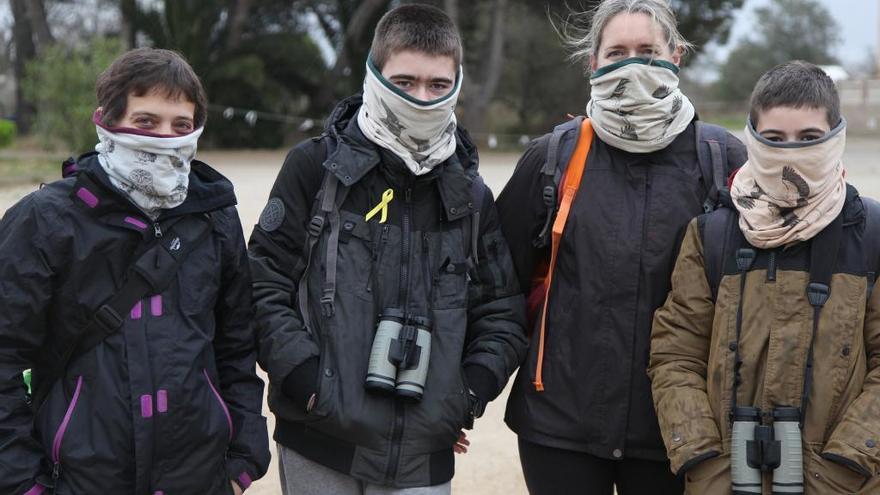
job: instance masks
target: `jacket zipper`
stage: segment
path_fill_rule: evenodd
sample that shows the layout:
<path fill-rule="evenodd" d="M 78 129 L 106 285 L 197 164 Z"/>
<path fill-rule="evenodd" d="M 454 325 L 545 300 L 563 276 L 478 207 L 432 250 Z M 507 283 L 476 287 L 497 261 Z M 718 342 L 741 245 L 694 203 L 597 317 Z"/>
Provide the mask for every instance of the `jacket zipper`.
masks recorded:
<path fill-rule="evenodd" d="M 229 436 L 230 442 L 233 438 L 234 434 L 233 422 L 228 407 L 217 389 L 213 383 L 208 373 L 207 369 L 203 369 L 203 373 L 212 392 L 219 404 L 226 418 L 227 424 L 229 431 Z"/>
<path fill-rule="evenodd" d="M 411 235 L 412 195 L 411 182 L 405 191 L 405 206 L 402 219 L 402 257 L 400 279 L 400 297 L 399 302 L 403 302 L 403 308 L 405 313 L 409 311 L 409 267 L 411 255 Z M 400 453 L 400 445 L 403 434 L 405 406 L 399 399 L 394 398 L 394 420 L 392 428 L 389 462 L 385 478 L 390 482 L 396 477 Z"/>
<path fill-rule="evenodd" d="M 778 250 L 774 249 L 769 252 L 768 266 L 767 271 L 767 282 L 775 282 L 777 277 L 777 251 Z"/>
<path fill-rule="evenodd" d="M 153 224 L 154 230 L 154 234 L 156 238 L 161 238 L 163 237 L 163 233 L 160 225 L 157 221 Z"/>
<path fill-rule="evenodd" d="M 380 242 L 377 251 L 373 256 L 373 263 L 374 263 L 369 276 L 366 288 L 366 292 L 372 292 L 372 287 L 377 271 L 381 270 L 385 247 L 387 243 L 389 231 L 388 225 L 383 225 L 381 235 Z"/>
<path fill-rule="evenodd" d="M 61 423 L 54 437 L 52 448 L 52 460 L 53 464 L 52 475 L 52 480 L 57 480 L 60 475 L 60 462 L 61 448 L 64 437 L 69 426 L 74 411 L 77 406 L 82 387 L 83 379 L 81 375 L 77 379 L 75 390 Z"/>

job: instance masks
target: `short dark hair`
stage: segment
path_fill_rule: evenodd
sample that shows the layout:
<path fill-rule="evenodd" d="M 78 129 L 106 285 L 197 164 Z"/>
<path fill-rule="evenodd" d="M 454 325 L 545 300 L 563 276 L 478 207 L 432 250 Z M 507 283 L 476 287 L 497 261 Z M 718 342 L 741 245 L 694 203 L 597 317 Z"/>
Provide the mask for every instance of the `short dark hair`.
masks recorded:
<path fill-rule="evenodd" d="M 456 69 L 462 62 L 462 45 L 459 32 L 451 18 L 440 9 L 427 5 L 411 4 L 398 7 L 386 13 L 377 25 L 371 47 L 371 59 L 380 71 L 392 55 L 405 50 L 412 50 L 435 56 L 447 56 L 453 59 Z"/>
<path fill-rule="evenodd" d="M 765 73 L 756 84 L 751 97 L 750 110 L 750 118 L 753 125 L 757 126 L 759 113 L 776 107 L 809 108 L 825 109 L 829 126 L 834 129 L 841 120 L 840 100 L 838 92 L 833 81 L 820 67 L 804 61 L 796 60 L 779 65 Z"/>
<path fill-rule="evenodd" d="M 116 59 L 98 78 L 96 84 L 96 94 L 98 103 L 102 110 L 102 121 L 105 125 L 114 126 L 126 113 L 128 95 L 141 96 L 158 90 L 167 97 L 174 99 L 184 99 L 195 104 L 194 123 L 196 128 L 203 127 L 207 117 L 207 98 L 200 80 L 190 65 L 179 53 L 169 50 L 149 48 L 139 48 L 127 52 Z"/>

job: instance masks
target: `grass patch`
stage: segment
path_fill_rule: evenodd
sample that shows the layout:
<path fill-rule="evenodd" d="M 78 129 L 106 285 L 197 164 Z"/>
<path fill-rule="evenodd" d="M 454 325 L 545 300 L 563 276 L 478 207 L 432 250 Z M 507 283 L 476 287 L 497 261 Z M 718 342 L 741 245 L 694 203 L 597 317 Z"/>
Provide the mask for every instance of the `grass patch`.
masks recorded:
<path fill-rule="evenodd" d="M 0 156 L 0 187 L 6 187 L 27 184 L 34 184 L 56 180 L 61 178 L 60 164 L 63 159 L 62 157 L 42 156 Z"/>

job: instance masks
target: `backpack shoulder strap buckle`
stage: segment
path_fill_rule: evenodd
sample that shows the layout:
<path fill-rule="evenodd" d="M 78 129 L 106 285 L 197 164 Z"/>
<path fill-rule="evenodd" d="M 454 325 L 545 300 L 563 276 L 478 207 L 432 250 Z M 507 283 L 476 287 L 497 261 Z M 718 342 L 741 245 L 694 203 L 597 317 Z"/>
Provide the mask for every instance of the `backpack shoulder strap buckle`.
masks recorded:
<path fill-rule="evenodd" d="M 124 320 L 109 304 L 103 304 L 94 315 L 95 322 L 104 330 L 108 332 L 112 332 L 120 328 L 124 322 Z"/>

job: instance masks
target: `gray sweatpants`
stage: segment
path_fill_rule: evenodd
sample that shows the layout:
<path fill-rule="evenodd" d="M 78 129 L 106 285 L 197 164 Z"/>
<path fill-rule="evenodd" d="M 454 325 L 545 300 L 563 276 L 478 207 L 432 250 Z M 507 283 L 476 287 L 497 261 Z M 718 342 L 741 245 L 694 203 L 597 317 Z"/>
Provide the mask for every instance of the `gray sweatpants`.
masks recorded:
<path fill-rule="evenodd" d="M 278 448 L 280 476 L 283 495 L 451 495 L 451 482 L 436 486 L 400 489 L 392 488 L 366 483 L 321 465 L 305 458 L 296 452 L 279 444 Z"/>

